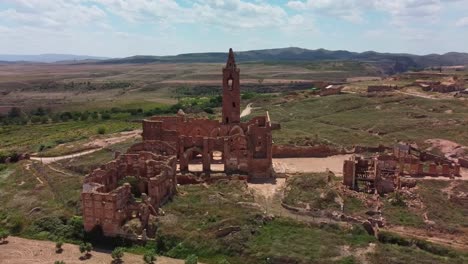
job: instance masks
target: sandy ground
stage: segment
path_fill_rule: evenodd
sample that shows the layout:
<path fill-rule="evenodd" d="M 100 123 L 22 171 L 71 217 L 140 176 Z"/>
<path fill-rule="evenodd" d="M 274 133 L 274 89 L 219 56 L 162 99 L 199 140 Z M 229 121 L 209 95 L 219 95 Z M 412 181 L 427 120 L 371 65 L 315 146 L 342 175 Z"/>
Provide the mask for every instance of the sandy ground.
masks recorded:
<path fill-rule="evenodd" d="M 429 95 L 414 91 L 415 92 L 411 92 L 395 91 L 398 93 L 412 96 L 419 97 L 427 99 L 435 100 L 439 100 L 441 98 L 437 98 L 433 96 Z"/>
<path fill-rule="evenodd" d="M 70 244 L 63 244 L 63 252 L 59 254 L 55 252 L 55 242 L 31 240 L 15 237 L 8 237 L 8 243 L 0 245 L 0 263 L 5 264 L 23 264 L 30 263 L 39 264 L 44 263 L 51 264 L 58 260 L 63 261 L 68 264 L 99 263 L 107 264 L 111 263 L 112 259 L 109 253 L 105 252 L 99 252 L 93 251 L 91 259 L 83 260 L 78 259 L 83 255 L 79 251 L 78 246 Z M 143 256 L 125 253 L 123 259 L 124 263 L 144 263 L 142 257 Z M 183 264 L 184 260 L 178 260 L 165 257 L 157 257 L 157 264 Z"/>
<path fill-rule="evenodd" d="M 242 118 L 243 117 L 250 115 L 252 110 L 252 103 L 249 103 L 241 113 L 240 117 Z"/>
<path fill-rule="evenodd" d="M 288 173 L 292 174 L 297 173 L 324 172 L 328 169 L 338 176 L 342 176 L 343 164 L 344 160 L 348 159 L 353 155 L 338 155 L 322 158 L 289 158 L 273 159 L 273 167 L 276 172 L 281 174 Z M 202 171 L 202 164 L 189 164 L 189 171 Z M 211 169 L 214 171 L 218 171 L 220 172 L 224 170 L 224 164 L 211 164 Z"/>
<path fill-rule="evenodd" d="M 274 182 L 260 183 L 248 183 L 249 188 L 253 189 L 254 190 L 256 194 L 260 195 L 265 198 L 269 200 L 273 199 L 274 195 L 278 192 L 284 187 L 286 180 L 285 178 L 277 178 Z"/>
<path fill-rule="evenodd" d="M 443 139 L 429 139 L 424 142 L 431 144 L 432 148 L 436 148 L 440 150 L 445 156 L 446 157 L 450 159 L 456 157 L 462 156 L 465 152 L 468 152 L 468 147 L 464 146 L 452 141 Z"/>
<path fill-rule="evenodd" d="M 343 165 L 344 160 L 348 159 L 353 155 L 338 155 L 322 158 L 293 158 L 273 159 L 273 165 L 276 171 L 282 173 L 291 173 L 314 172 L 324 172 L 328 169 L 336 175 L 342 175 Z"/>

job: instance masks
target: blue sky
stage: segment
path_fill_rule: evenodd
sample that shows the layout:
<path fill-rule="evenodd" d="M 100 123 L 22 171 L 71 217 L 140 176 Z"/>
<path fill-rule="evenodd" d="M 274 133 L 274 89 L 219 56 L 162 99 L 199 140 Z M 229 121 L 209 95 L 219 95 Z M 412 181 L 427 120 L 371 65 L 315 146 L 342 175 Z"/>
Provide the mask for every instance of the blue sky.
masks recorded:
<path fill-rule="evenodd" d="M 1 0 L 0 5 L 0 54 L 27 54 L 62 53 L 118 57 L 137 55 L 167 55 L 193 52 L 226 51 L 231 47 L 238 51 L 245 50 L 288 47 L 292 46 L 312 49 L 322 48 L 334 50 L 400 52 L 419 54 L 442 53 L 451 51 L 468 52 L 468 0 L 277 0 L 271 1 L 255 0 L 58 0 Z"/>

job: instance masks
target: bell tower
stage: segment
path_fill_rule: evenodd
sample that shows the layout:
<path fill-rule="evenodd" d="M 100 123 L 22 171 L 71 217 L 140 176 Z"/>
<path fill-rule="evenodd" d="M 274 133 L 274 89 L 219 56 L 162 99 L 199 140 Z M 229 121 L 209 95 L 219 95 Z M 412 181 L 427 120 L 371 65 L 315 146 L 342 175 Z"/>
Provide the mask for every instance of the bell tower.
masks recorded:
<path fill-rule="evenodd" d="M 234 52 L 230 48 L 227 62 L 225 67 L 223 67 L 223 100 L 222 115 L 223 119 L 222 123 L 225 124 L 240 123 L 240 69 L 237 68 L 234 56 Z"/>

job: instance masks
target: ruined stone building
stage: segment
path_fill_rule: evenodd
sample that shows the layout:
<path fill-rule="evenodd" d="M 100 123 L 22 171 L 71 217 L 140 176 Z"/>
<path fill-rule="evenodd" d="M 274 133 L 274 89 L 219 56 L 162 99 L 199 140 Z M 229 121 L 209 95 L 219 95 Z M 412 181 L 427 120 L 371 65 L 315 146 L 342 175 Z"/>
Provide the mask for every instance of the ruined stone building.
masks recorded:
<path fill-rule="evenodd" d="M 255 117 L 245 123 L 240 121 L 240 71 L 235 62 L 234 53 L 230 50 L 226 65 L 223 69 L 223 94 L 222 121 L 190 118 L 184 115 L 161 117 L 156 116 L 143 121 L 143 141 L 130 147 L 125 155 L 117 153 L 114 160 L 98 168 L 85 177 L 81 196 L 84 226 L 87 232 L 100 228 L 105 236 L 128 236 L 129 234 L 152 237 L 156 230 L 150 223 L 151 215 L 157 216 L 159 206 L 175 194 L 177 183 L 177 163 L 179 163 L 180 171 L 185 173 L 189 168 L 189 163 L 200 162 L 204 171 L 209 173 L 211 164 L 217 163 L 224 164 L 224 170 L 228 173 L 239 173 L 247 175 L 251 178 L 268 178 L 273 176 L 272 161 L 272 126 L 267 112 L 264 116 Z"/>
<path fill-rule="evenodd" d="M 137 218 L 141 221 L 142 228 L 146 229 L 150 215 L 157 215 L 156 210 L 163 202 L 171 197 L 176 191 L 176 160 L 175 156 L 165 156 L 143 151 L 136 154 L 126 154 L 118 155 L 116 159 L 102 166 L 91 173 L 85 178 L 81 195 L 84 227 L 87 232 L 92 231 L 98 225 L 106 236 L 113 236 L 122 234 L 121 228 L 124 224 L 132 219 Z M 132 186 L 124 180 L 128 177 L 135 179 Z M 136 201 L 135 196 L 141 195 L 141 201 Z"/>
<path fill-rule="evenodd" d="M 465 89 L 465 80 L 456 76 L 452 76 L 450 77 L 446 77 L 439 81 L 417 80 L 416 80 L 414 84 L 421 87 L 424 91 L 433 92 L 447 93 L 452 92 L 461 91 Z"/>
<path fill-rule="evenodd" d="M 224 172 L 246 174 L 253 178 L 267 178 L 273 176 L 272 161 L 272 125 L 268 113 L 262 116 L 257 116 L 246 122 L 241 122 L 240 113 L 240 98 L 241 94 L 240 85 L 240 70 L 236 64 L 233 52 L 231 48 L 226 65 L 223 69 L 222 92 L 222 120 L 197 119 L 188 117 L 184 115 L 165 117 L 156 116 L 143 121 L 143 141 L 136 149 L 153 151 L 153 142 L 161 141 L 168 145 L 172 153 L 177 155 L 181 172 L 189 171 L 189 163 L 201 163 L 204 172 L 211 172 L 211 164 L 217 163 L 224 164 Z"/>
<path fill-rule="evenodd" d="M 393 192 L 398 184 L 399 175 L 397 168 L 397 161 L 382 156 L 381 157 L 370 159 L 363 159 L 359 157 L 354 157 L 349 160 L 344 161 L 343 172 L 343 184 L 354 190 L 358 190 L 362 189 L 369 190 L 377 190 L 378 193 L 384 193 Z"/>
<path fill-rule="evenodd" d="M 393 153 L 389 155 L 380 155 L 370 158 L 353 157 L 349 160 L 344 161 L 343 170 L 343 184 L 354 190 L 366 189 L 367 190 L 377 190 L 378 193 L 388 193 L 404 186 L 412 186 L 412 181 L 406 181 L 404 176 L 415 177 L 422 177 L 426 176 L 437 177 L 455 177 L 460 176 L 460 164 L 454 162 L 445 158 L 421 151 L 407 144 L 396 144 L 393 149 Z"/>

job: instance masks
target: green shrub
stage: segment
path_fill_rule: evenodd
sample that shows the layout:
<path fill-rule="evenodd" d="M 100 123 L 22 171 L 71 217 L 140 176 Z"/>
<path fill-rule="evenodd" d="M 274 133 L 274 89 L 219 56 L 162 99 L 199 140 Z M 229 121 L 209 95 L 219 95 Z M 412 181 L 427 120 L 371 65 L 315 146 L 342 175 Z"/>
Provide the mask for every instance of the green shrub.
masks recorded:
<path fill-rule="evenodd" d="M 9 237 L 10 233 L 8 231 L 4 230 L 2 230 L 4 231 L 0 230 L 0 241 L 7 241 L 5 240 Z"/>
<path fill-rule="evenodd" d="M 192 254 L 193 255 L 190 255 L 186 258 L 184 263 L 187 264 L 197 264 L 198 262 L 198 258 L 197 256 Z"/>
<path fill-rule="evenodd" d="M 393 233 L 383 231 L 378 233 L 378 240 L 383 243 L 396 244 L 402 246 L 409 246 L 412 244 L 410 240 L 407 239 Z"/>
<path fill-rule="evenodd" d="M 101 135 L 105 134 L 106 132 L 106 128 L 104 127 L 100 127 L 97 129 L 97 133 Z"/>
<path fill-rule="evenodd" d="M 79 245 L 79 249 L 82 254 L 86 252 L 86 255 L 89 256 L 91 251 L 93 250 L 93 247 L 91 243 L 87 242 L 83 242 Z"/>
<path fill-rule="evenodd" d="M 359 263 L 355 261 L 357 260 L 352 256 L 348 256 L 348 257 L 343 258 L 337 263 L 342 264 L 354 264 Z"/>
<path fill-rule="evenodd" d="M 56 247 L 56 251 L 58 252 L 62 252 L 63 241 L 59 240 L 58 242 L 57 240 L 55 247 Z"/>
<path fill-rule="evenodd" d="M 143 261 L 147 264 L 150 264 L 156 261 L 157 260 L 156 256 L 154 252 L 149 252 L 145 253 L 143 257 Z"/>
<path fill-rule="evenodd" d="M 111 119 L 111 115 L 108 113 L 103 113 L 102 112 L 101 117 L 103 120 L 107 120 Z"/>
<path fill-rule="evenodd" d="M 111 254 L 112 259 L 117 260 L 121 260 L 121 259 L 124 255 L 124 249 L 120 247 L 118 247 L 114 249 Z"/>
<path fill-rule="evenodd" d="M 208 113 L 209 114 L 214 114 L 214 110 L 212 108 L 208 107 L 206 107 L 205 109 L 204 107 L 204 112 Z"/>

